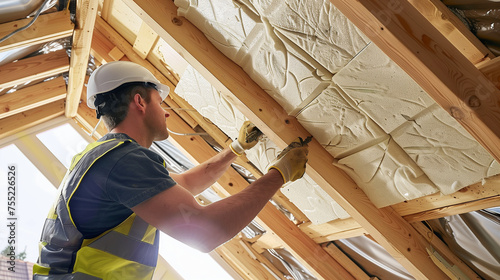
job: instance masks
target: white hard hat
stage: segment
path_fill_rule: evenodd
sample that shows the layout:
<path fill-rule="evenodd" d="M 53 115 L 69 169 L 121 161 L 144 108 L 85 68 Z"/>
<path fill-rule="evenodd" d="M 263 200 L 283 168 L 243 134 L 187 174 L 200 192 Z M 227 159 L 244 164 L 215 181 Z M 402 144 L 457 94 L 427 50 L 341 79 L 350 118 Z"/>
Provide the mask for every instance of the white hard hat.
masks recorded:
<path fill-rule="evenodd" d="M 92 109 L 96 109 L 94 103 L 97 94 L 110 91 L 126 83 L 133 82 L 146 82 L 153 83 L 156 87 L 161 96 L 162 100 L 166 98 L 170 89 L 168 86 L 162 84 L 155 78 L 151 72 L 144 67 L 135 63 L 128 61 L 115 61 L 103 65 L 96 69 L 90 76 L 87 87 L 87 105 Z"/>

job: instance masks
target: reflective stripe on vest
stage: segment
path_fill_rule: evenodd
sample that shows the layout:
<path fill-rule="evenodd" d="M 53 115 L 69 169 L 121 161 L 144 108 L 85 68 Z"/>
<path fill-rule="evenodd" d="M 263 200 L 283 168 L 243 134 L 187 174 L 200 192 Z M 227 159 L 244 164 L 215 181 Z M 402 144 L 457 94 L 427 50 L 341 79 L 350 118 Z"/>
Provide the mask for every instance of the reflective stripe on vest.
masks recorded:
<path fill-rule="evenodd" d="M 156 228 L 148 224 L 134 213 L 117 226 L 92 239 L 83 239 L 83 235 L 77 229 L 72 219 L 69 203 L 73 195 L 87 172 L 94 163 L 108 152 L 131 140 L 112 139 L 92 143 L 81 153 L 74 157 L 69 170 L 60 187 L 60 194 L 45 222 L 40 243 L 40 251 L 38 263 L 33 266 L 34 279 L 65 279 L 83 279 L 87 280 L 104 279 L 117 279 L 121 280 L 134 279 L 151 279 L 157 262 L 159 242 L 159 235 Z"/>

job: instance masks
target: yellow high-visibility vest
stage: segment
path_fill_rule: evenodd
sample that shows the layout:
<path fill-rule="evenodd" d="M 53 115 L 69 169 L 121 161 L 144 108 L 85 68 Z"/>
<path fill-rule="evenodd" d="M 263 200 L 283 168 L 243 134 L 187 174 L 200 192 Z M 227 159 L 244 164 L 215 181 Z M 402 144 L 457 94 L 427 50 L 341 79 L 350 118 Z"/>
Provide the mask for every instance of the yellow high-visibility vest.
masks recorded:
<path fill-rule="evenodd" d="M 91 239 L 84 239 L 82 234 L 78 231 L 72 218 L 69 203 L 73 195 L 87 172 L 94 163 L 108 152 L 131 140 L 127 139 L 110 139 L 89 144 L 85 150 L 74 157 L 70 167 L 60 187 L 61 191 L 45 222 L 39 247 L 40 251 L 38 262 L 33 267 L 34 280 L 45 279 L 49 280 L 60 279 L 80 279 L 91 280 L 98 279 L 111 280 L 115 279 L 126 280 L 151 279 L 157 262 L 159 243 L 159 235 L 157 229 L 144 221 L 134 213 L 119 225 Z"/>

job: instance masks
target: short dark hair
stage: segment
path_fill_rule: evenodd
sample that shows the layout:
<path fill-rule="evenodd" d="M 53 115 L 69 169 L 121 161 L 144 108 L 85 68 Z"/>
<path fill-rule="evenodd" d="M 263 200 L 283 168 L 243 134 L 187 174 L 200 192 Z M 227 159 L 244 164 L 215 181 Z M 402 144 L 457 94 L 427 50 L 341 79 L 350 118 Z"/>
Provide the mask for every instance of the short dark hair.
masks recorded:
<path fill-rule="evenodd" d="M 97 94 L 96 99 L 94 103 L 97 109 L 98 118 L 102 117 L 106 127 L 110 131 L 120 124 L 126 117 L 128 113 L 129 104 L 131 103 L 135 95 L 138 94 L 149 103 L 151 98 L 151 90 L 156 89 L 155 85 L 151 83 L 139 82 L 129 82 L 131 83 L 126 83 L 108 92 Z"/>

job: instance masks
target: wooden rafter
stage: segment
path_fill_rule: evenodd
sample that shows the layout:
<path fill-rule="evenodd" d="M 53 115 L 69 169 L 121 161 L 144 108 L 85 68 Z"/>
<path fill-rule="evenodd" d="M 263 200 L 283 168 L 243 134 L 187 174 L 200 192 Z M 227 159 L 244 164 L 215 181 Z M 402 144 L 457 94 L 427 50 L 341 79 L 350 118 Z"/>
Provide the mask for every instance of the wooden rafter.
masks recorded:
<path fill-rule="evenodd" d="M 325 243 L 327 244 L 322 245 L 325 250 L 340 263 L 345 267 L 346 267 L 351 274 L 358 280 L 378 280 L 378 278 L 376 277 L 371 277 L 369 276 L 352 261 L 349 257 L 345 256 L 341 250 L 337 248 L 334 244 L 330 243 Z"/>
<path fill-rule="evenodd" d="M 306 137 L 309 133 L 293 118 L 288 116 L 285 111 L 244 73 L 242 69 L 225 57 L 206 39 L 202 33 L 185 19 L 177 17 L 176 8 L 173 3 L 153 0 L 126 0 L 125 3 L 133 10 L 168 43 L 175 49 L 208 80 L 234 105 L 252 121 L 275 143 L 282 148 L 298 136 Z M 308 174 L 331 196 L 365 228 L 368 232 L 417 278 L 441 278 L 446 279 L 446 275 L 429 259 L 426 250 L 429 245 L 415 229 L 389 208 L 377 209 L 348 176 L 331 165 L 333 158 L 317 141 L 313 140 L 310 144 L 309 155 Z"/>
<path fill-rule="evenodd" d="M 65 98 L 66 94 L 66 84 L 62 76 L 55 79 L 18 90 L 13 93 L 7 94 L 0 96 L 0 119 L 37 107 Z"/>
<path fill-rule="evenodd" d="M 70 19 L 70 15 L 68 11 L 62 11 L 43 15 L 40 15 L 38 19 L 27 29 L 20 32 L 0 44 L 0 52 L 8 51 L 14 49 L 43 43 L 66 37 L 71 36 L 73 31 L 73 25 Z M 28 18 L 0 24 L 0 38 L 28 24 L 33 18 Z"/>
<path fill-rule="evenodd" d="M 26 129 L 30 128 L 55 118 L 64 114 L 64 100 L 58 100 L 58 101 L 23 112 L 0 120 L 0 139 L 19 133 L 21 133 Z"/>
<path fill-rule="evenodd" d="M 496 160 L 500 162 L 500 109 L 498 105 L 500 101 L 500 90 L 487 78 L 440 32 L 407 1 L 390 2 L 379 0 L 363 0 L 359 1 L 335 0 L 329 0 L 357 26 L 383 51 L 419 84 L 431 97 L 466 129 Z"/>
<path fill-rule="evenodd" d="M 0 88 L 7 88 L 27 82 L 49 77 L 69 71 L 69 59 L 64 49 L 58 51 L 49 53 L 24 59 L 0 66 Z"/>
<path fill-rule="evenodd" d="M 258 260 L 256 255 L 251 251 L 251 247 L 243 241 L 237 237 L 236 237 L 214 250 L 224 259 L 225 259 L 230 266 L 244 279 L 252 280 L 255 279 L 274 279 L 278 276 L 278 279 L 285 279 L 283 276 L 272 270 Z"/>
<path fill-rule="evenodd" d="M 82 90 L 84 85 L 84 81 L 88 66 L 88 62 L 93 31 L 98 8 L 98 0 L 77 0 L 76 21 L 77 23 L 74 31 L 71 54 L 70 68 L 68 84 L 68 92 L 65 110 L 65 115 L 70 118 L 76 116 Z"/>
<path fill-rule="evenodd" d="M 492 81 L 497 88 L 500 88 L 500 57 L 497 57 L 489 61 L 482 63 L 478 65 L 478 69 L 491 81 Z"/>
<path fill-rule="evenodd" d="M 439 0 L 408 0 L 429 22 L 455 46 L 457 46 L 458 50 L 471 62 L 474 64 L 489 60 L 495 56 L 484 45 L 448 8 L 444 3 Z"/>
<path fill-rule="evenodd" d="M 143 23 L 142 23 L 133 46 L 134 51 L 138 54 L 141 58 L 146 59 L 152 48 L 157 41 L 158 40 L 158 36 L 147 24 Z"/>
<path fill-rule="evenodd" d="M 66 172 L 66 168 L 58 159 L 36 136 L 32 135 L 27 135 L 19 138 L 15 143 L 19 149 L 33 164 L 52 184 L 56 188 L 58 188 Z"/>
<path fill-rule="evenodd" d="M 480 182 L 464 188 L 457 192 L 449 195 L 445 195 L 435 194 L 415 199 L 410 201 L 397 204 L 391 207 L 408 221 L 412 222 L 425 220 L 464 213 L 478 210 L 490 207 L 495 207 L 500 206 L 500 174 L 496 176 L 486 179 L 484 183 Z"/>
<path fill-rule="evenodd" d="M 311 238 L 317 243 L 322 243 L 336 240 L 349 238 L 369 234 L 366 230 L 362 228 L 358 222 L 352 218 L 342 220 L 338 219 L 323 224 L 315 225 L 309 222 L 299 225 L 299 228 L 307 234 Z"/>

